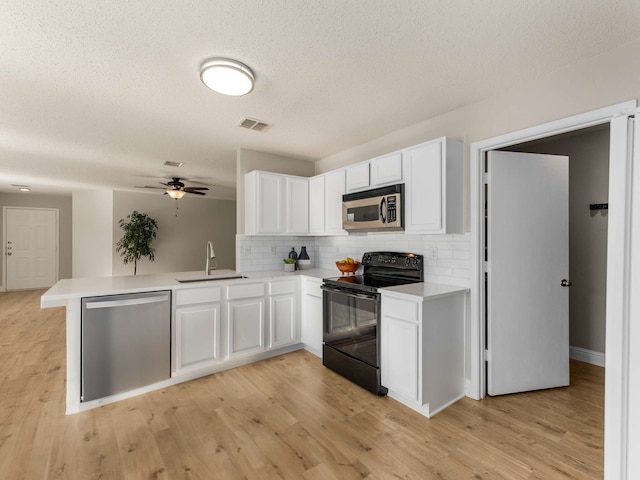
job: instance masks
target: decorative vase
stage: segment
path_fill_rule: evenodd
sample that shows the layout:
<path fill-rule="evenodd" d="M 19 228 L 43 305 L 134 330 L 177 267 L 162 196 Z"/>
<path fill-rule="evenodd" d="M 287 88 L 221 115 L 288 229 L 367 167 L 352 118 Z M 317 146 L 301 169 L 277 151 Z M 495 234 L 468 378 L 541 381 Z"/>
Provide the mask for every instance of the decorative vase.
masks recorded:
<path fill-rule="evenodd" d="M 294 270 L 297 269 L 297 263 L 298 255 L 294 247 L 292 247 L 290 252 L 289 253 L 288 258 L 296 260 L 297 261 L 293 264 L 294 266 Z"/>
<path fill-rule="evenodd" d="M 301 270 L 306 270 L 310 268 L 311 266 L 311 261 L 308 254 L 305 246 L 303 246 L 302 245 L 300 254 L 298 257 L 298 262 L 297 260 L 298 268 Z"/>

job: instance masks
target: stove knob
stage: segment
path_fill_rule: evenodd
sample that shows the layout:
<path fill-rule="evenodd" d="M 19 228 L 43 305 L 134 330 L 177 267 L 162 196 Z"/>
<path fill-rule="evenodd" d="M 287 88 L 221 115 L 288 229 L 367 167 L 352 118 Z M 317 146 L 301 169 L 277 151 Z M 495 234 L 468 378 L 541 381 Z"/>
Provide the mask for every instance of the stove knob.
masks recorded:
<path fill-rule="evenodd" d="M 406 258 L 405 261 L 405 266 L 407 267 L 411 266 L 410 265 L 411 260 L 408 258 Z"/>
<path fill-rule="evenodd" d="M 394 264 L 396 263 L 396 258 L 397 257 L 393 256 L 391 258 L 391 263 L 395 263 Z"/>

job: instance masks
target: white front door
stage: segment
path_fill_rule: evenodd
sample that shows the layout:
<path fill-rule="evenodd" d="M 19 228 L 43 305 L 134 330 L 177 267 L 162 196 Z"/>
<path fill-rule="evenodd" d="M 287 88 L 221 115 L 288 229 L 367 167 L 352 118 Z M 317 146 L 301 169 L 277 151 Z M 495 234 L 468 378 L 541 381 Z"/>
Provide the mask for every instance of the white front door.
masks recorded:
<path fill-rule="evenodd" d="M 5 207 L 5 234 L 6 290 L 13 290 L 51 287 L 57 280 L 58 272 L 58 211 L 53 209 L 21 208 Z"/>
<path fill-rule="evenodd" d="M 488 179 L 487 196 L 487 388 L 489 396 L 569 385 L 569 353 L 568 288 L 563 285 L 563 280 L 569 281 L 568 247 L 568 157 L 495 151 L 490 151 L 487 160 Z"/>

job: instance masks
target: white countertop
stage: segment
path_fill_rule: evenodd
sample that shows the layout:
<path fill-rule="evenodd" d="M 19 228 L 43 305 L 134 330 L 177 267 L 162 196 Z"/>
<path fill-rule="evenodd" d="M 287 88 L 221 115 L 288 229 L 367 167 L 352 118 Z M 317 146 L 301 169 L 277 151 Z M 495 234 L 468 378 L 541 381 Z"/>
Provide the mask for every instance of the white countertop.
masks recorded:
<path fill-rule="evenodd" d="M 399 297 L 411 297 L 410 299 L 415 300 L 417 297 L 425 299 L 432 299 L 463 292 L 469 292 L 469 288 L 449 285 L 428 283 L 415 283 L 409 284 L 382 288 L 379 290 L 382 295 L 387 295 Z"/>
<path fill-rule="evenodd" d="M 176 272 L 157 274 L 111 276 L 105 277 L 65 279 L 59 281 L 41 296 L 41 308 L 66 306 L 68 300 L 87 297 L 180 288 L 198 288 L 206 285 L 213 286 L 218 283 L 209 280 L 180 283 L 177 279 L 185 279 L 202 278 L 213 279 L 238 274 L 235 270 L 222 269 L 205 278 L 204 271 Z M 336 276 L 338 272 L 334 270 L 309 269 L 292 272 L 286 272 L 282 270 L 251 272 L 244 272 L 240 274 L 248 278 L 229 279 L 219 280 L 225 284 L 250 281 L 254 279 L 266 280 L 283 278 L 289 276 L 307 276 L 320 279 L 325 277 Z"/>

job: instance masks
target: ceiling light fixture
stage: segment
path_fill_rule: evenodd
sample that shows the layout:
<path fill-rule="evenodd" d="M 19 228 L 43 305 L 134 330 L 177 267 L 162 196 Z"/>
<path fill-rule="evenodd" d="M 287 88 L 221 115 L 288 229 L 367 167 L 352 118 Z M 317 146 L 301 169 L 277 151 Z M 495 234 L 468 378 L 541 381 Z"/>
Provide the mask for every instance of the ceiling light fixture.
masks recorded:
<path fill-rule="evenodd" d="M 177 199 L 176 200 L 180 199 L 185 196 L 186 192 L 183 190 L 169 189 L 165 192 L 173 199 Z"/>
<path fill-rule="evenodd" d="M 19 191 L 23 192 L 27 192 L 31 191 L 31 190 L 30 186 L 27 185 L 11 184 L 11 186 L 16 187 Z"/>
<path fill-rule="evenodd" d="M 232 96 L 242 96 L 252 91 L 255 83 L 255 78 L 253 73 L 249 67 L 241 63 L 234 60 L 223 58 L 215 58 L 205 62 L 201 68 L 200 76 L 203 83 L 209 88 L 221 94 Z"/>

